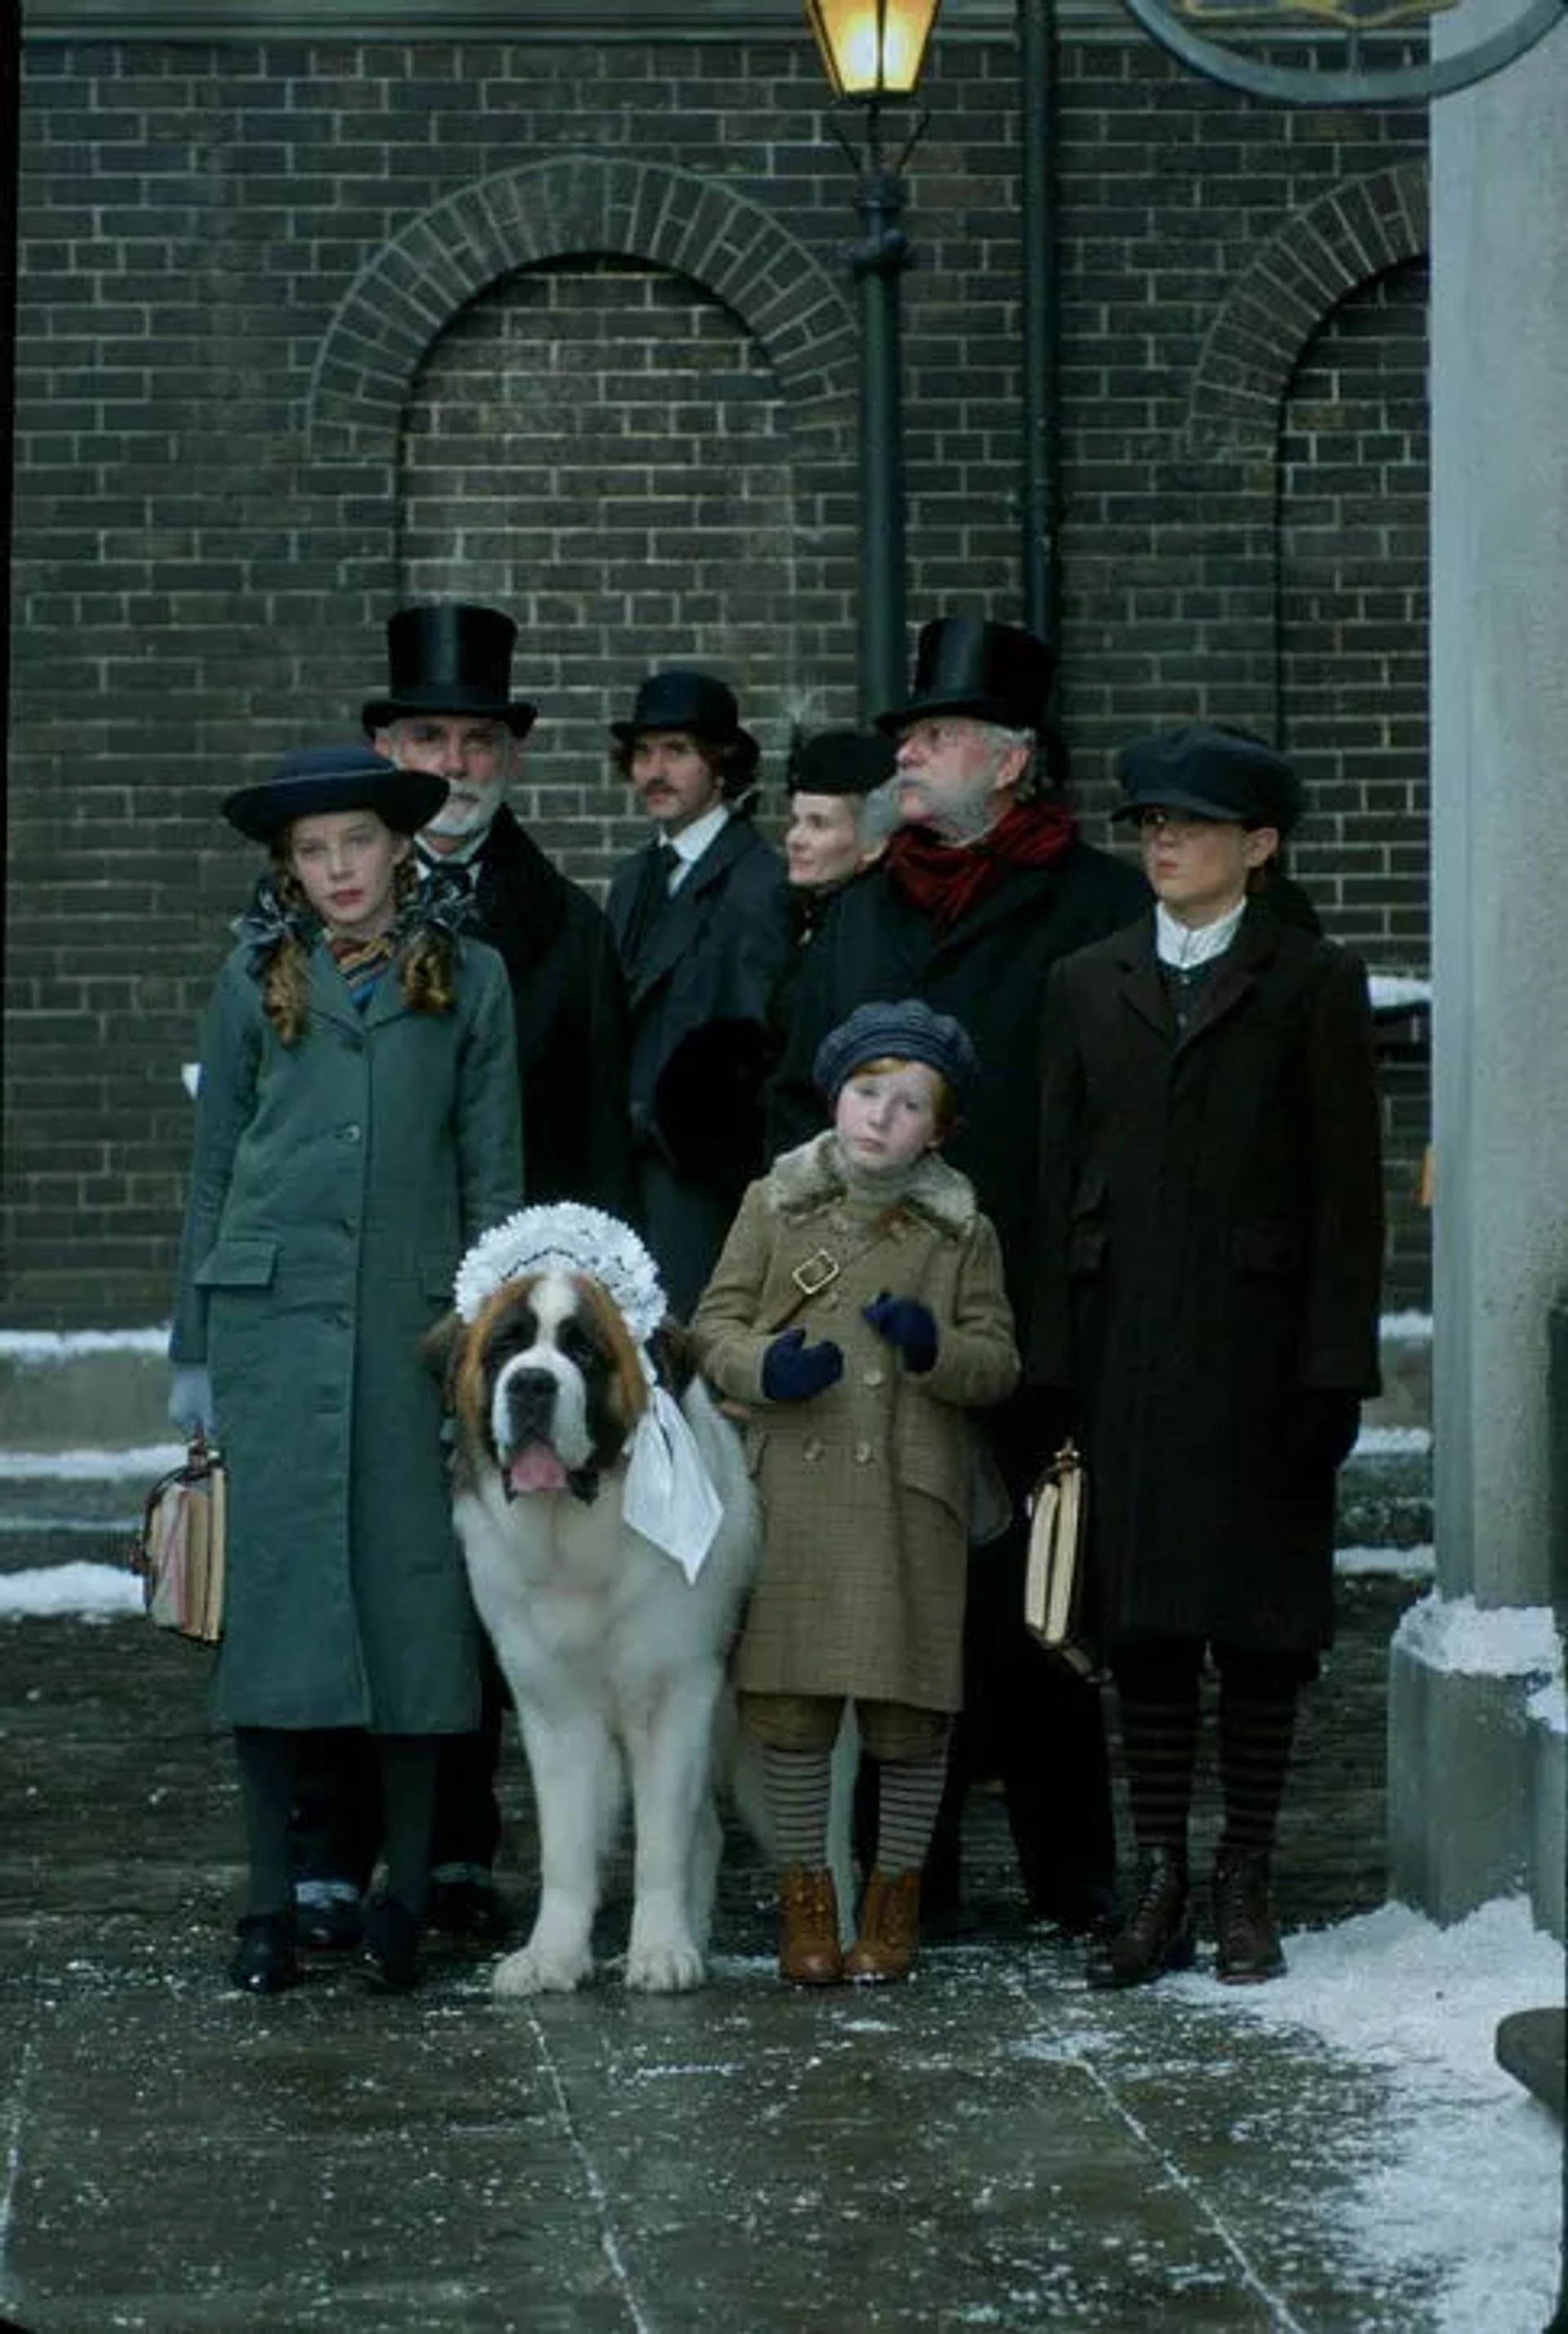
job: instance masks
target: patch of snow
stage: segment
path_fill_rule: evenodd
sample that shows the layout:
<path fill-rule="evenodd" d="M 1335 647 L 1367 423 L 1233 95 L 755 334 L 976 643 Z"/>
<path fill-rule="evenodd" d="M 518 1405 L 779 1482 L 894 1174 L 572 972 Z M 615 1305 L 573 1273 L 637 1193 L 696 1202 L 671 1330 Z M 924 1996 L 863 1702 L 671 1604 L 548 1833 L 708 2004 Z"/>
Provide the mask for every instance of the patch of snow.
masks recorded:
<path fill-rule="evenodd" d="M 1363 1456 L 1416 1454 L 1430 1452 L 1432 1442 L 1430 1428 L 1418 1426 L 1386 1426 L 1368 1425 L 1361 1428 L 1355 1447 L 1356 1452 Z"/>
<path fill-rule="evenodd" d="M 1385 1340 L 1415 1343 L 1431 1342 L 1433 1336 L 1433 1316 L 1415 1309 L 1384 1315 L 1380 1321 L 1380 1335 Z"/>
<path fill-rule="evenodd" d="M 1432 983 L 1429 978 L 1400 974 L 1371 972 L 1369 976 L 1369 990 L 1373 1011 L 1390 1011 L 1424 1004 L 1429 1005 L 1432 998 Z"/>
<path fill-rule="evenodd" d="M 1537 2334 L 1553 2312 L 1560 2262 L 1563 2137 L 1555 2119 L 1496 2063 L 1496 2028 L 1507 2012 L 1563 2001 L 1563 1957 L 1556 1940 L 1533 1925 L 1525 1898 L 1495 1899 L 1463 1922 L 1441 1929 L 1408 1907 L 1393 1905 L 1326 1930 L 1287 1938 L 1288 1977 L 1275 1986 L 1234 1989 L 1236 2011 L 1279 2028 L 1306 2029 L 1361 2064 L 1385 2068 L 1391 2078 L 1390 2127 L 1378 2145 L 1382 2163 L 1358 2181 L 1348 2234 L 1367 2256 L 1382 2267 L 1439 2268 L 1442 2293 L 1433 2334 Z M 1201 1981 L 1175 1982 L 1198 1994 Z"/>
<path fill-rule="evenodd" d="M 144 1477 L 149 1483 L 183 1463 L 187 1446 L 179 1443 L 107 1449 L 83 1449 L 42 1452 L 0 1450 L 0 1480 L 105 1480 Z"/>
<path fill-rule="evenodd" d="M 1436 1590 L 1403 1615 L 1393 1641 L 1433 1670 L 1490 1676 L 1539 1675 L 1546 1680 L 1561 1674 L 1562 1649 L 1553 1609 L 1537 1606 L 1481 1606 L 1472 1596 L 1448 1599 Z"/>
<path fill-rule="evenodd" d="M 1527 1715 L 1535 1722 L 1544 1724 L 1550 1731 L 1558 1734 L 1568 1734 L 1568 1697 L 1565 1693 L 1563 1680 L 1560 1676 L 1530 1695 L 1525 1704 Z"/>
<path fill-rule="evenodd" d="M 1373 1547 L 1355 1546 L 1338 1548 L 1334 1552 L 1335 1573 L 1344 1577 L 1376 1575 L 1411 1579 L 1431 1579 L 1435 1571 L 1435 1550 L 1430 1543 L 1401 1547 Z"/>
<path fill-rule="evenodd" d="M 119 1329 L 84 1329 L 68 1332 L 0 1328 L 0 1358 L 9 1358 L 28 1365 L 59 1365 L 82 1355 L 112 1353 L 143 1353 L 166 1358 L 171 1326 L 167 1322 L 159 1326 Z"/>
<path fill-rule="evenodd" d="M 72 1561 L 43 1567 L 10 1573 L 0 1572 L 0 1619 L 73 1615 L 90 1619 L 106 1619 L 145 1611 L 142 1581 L 124 1568 L 81 1561 Z"/>

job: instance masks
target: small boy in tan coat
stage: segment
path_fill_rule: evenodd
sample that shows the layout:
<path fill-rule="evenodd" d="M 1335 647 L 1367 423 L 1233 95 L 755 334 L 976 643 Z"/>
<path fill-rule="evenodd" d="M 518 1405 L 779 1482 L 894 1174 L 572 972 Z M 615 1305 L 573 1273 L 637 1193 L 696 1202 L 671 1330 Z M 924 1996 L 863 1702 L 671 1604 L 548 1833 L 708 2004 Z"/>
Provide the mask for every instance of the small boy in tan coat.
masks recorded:
<path fill-rule="evenodd" d="M 961 1641 L 975 1439 L 967 1413 L 1004 1400 L 1020 1373 L 996 1237 L 967 1180 L 937 1155 L 977 1069 L 973 1049 L 959 1024 L 915 1000 L 862 1005 L 822 1043 L 813 1074 L 834 1114 L 833 1128 L 785 1154 L 748 1191 L 691 1325 L 705 1371 L 724 1394 L 748 1407 L 747 1450 L 764 1514 L 764 1554 L 736 1660 L 743 1722 L 762 1745 L 766 1795 L 782 1866 L 780 1973 L 797 1983 L 903 1978 L 915 1958 L 920 1874 L 945 1778 L 948 1731 L 961 1699 Z M 841 1954 L 835 1888 L 825 1860 L 831 1754 L 846 1700 L 855 1702 L 862 1740 L 881 1765 L 878 1849 L 851 1948 Z"/>

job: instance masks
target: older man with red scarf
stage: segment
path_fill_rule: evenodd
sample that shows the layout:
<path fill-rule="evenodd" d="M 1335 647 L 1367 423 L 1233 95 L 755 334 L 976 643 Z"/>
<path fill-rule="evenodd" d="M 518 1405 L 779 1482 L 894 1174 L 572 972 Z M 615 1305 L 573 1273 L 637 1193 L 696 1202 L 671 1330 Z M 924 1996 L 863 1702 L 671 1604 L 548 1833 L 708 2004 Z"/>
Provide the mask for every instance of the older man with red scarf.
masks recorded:
<path fill-rule="evenodd" d="M 1038 1111 L 1043 1002 L 1048 972 L 1059 958 L 1135 921 L 1149 903 L 1146 883 L 1132 865 L 1082 843 L 1057 787 L 1063 755 L 1046 721 L 1054 659 L 1045 641 L 1013 625 L 970 617 L 940 617 L 922 629 L 909 700 L 877 720 L 896 739 L 899 824 L 882 859 L 839 894 L 806 958 L 792 1001 L 784 1053 L 770 1091 L 770 1144 L 774 1153 L 805 1138 L 823 1123 L 809 1069 L 821 1039 L 859 1003 L 916 996 L 965 1025 L 977 1049 L 981 1071 L 963 1122 L 944 1153 L 970 1178 L 998 1233 L 1020 1337 L 1027 1339 L 1039 1143 Z M 1109 1910 L 1115 1856 L 1104 1739 L 1096 1690 L 1052 1667 L 1023 1627 L 1024 1498 L 1049 1431 L 1021 1397 L 994 1416 L 993 1434 L 1014 1520 L 971 1559 L 966 1632 L 966 1710 L 954 1739 L 947 1802 L 927 1870 L 925 1908 L 938 1918 L 958 1905 L 960 1818 L 969 1784 L 987 1775 L 1002 1779 L 1029 1913 L 1074 1934 L 1085 1933 Z"/>

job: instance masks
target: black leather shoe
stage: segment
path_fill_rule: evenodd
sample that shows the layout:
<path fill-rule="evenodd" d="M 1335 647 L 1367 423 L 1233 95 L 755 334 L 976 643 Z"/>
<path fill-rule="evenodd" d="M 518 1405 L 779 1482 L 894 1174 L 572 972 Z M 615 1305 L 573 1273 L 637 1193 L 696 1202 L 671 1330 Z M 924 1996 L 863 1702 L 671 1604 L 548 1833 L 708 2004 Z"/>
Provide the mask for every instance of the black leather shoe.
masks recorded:
<path fill-rule="evenodd" d="M 229 1981 L 236 1989 L 255 1994 L 274 1994 L 297 1984 L 302 1974 L 293 1946 L 292 1924 L 288 1914 L 274 1913 L 244 1916 L 236 1924 L 237 1945 L 229 1965 Z"/>
<path fill-rule="evenodd" d="M 461 1942 L 485 1946 L 503 1944 L 512 1933 L 513 1923 L 510 1906 L 491 1880 L 467 1876 L 431 1882 L 428 1916 L 429 1927 Z"/>
<path fill-rule="evenodd" d="M 1085 1964 L 1086 1982 L 1094 1988 L 1124 1988 L 1150 1982 L 1163 1974 L 1190 1967 L 1196 1953 L 1196 1932 L 1185 1861 L 1169 1848 L 1159 1847 L 1142 1852 L 1137 1859 L 1128 1904 L 1118 1926 L 1092 1947 Z"/>
<path fill-rule="evenodd" d="M 364 1915 L 360 1966 L 374 1989 L 390 1992 L 409 1992 L 418 1985 L 421 1972 L 418 1948 L 419 1924 L 398 1898 L 380 1896 L 371 1903 Z"/>
<path fill-rule="evenodd" d="M 335 1897 L 303 1900 L 296 1892 L 293 1912 L 294 1936 L 302 1950 L 336 1954 L 351 1952 L 361 1942 L 364 1914 L 359 1898 Z"/>
<path fill-rule="evenodd" d="M 1213 1903 L 1216 1944 L 1215 1973 L 1222 1983 L 1257 1983 L 1283 1975 L 1286 1963 L 1270 1902 L 1270 1864 L 1265 1852 L 1222 1850 L 1217 1857 L 1213 1878 Z"/>

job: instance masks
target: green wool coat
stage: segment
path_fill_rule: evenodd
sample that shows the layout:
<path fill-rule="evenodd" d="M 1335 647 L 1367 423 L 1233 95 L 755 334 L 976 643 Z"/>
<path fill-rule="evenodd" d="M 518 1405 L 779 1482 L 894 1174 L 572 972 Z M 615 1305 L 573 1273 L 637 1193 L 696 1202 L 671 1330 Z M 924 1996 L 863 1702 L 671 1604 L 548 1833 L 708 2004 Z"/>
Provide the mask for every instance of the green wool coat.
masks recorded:
<path fill-rule="evenodd" d="M 766 1179 L 751 1185 L 691 1325 L 703 1367 L 723 1394 L 750 1406 L 747 1449 L 763 1509 L 764 1551 L 736 1661 L 739 1687 L 756 1693 L 842 1695 L 951 1712 L 961 1705 L 961 1648 L 974 1441 L 967 1413 L 1005 1400 L 1020 1372 L 997 1240 L 966 1178 L 928 1154 L 889 1220 L 870 1239 L 848 1210 L 835 1137 L 829 1133 L 781 1157 Z M 805 1402 L 768 1403 L 761 1393 L 763 1356 L 773 1336 L 785 1325 L 839 1344 L 846 1363 L 840 1383 Z M 919 1298 L 936 1316 L 940 1342 L 935 1367 L 918 1375 L 861 1316 L 880 1292 Z M 842 1266 L 832 1283 L 803 1302 L 791 1274 L 822 1250 Z"/>
<path fill-rule="evenodd" d="M 477 1628 L 452 1526 L 442 1444 L 439 1387 L 420 1349 L 424 1336 L 450 1306 L 454 1271 L 471 1241 L 521 1203 L 522 1165 L 516 1058 L 508 979 L 495 952 L 467 940 L 458 948 L 456 1008 L 437 1015 L 406 1008 L 393 966 L 361 1013 L 324 943 L 312 952 L 309 1027 L 286 1046 L 264 1016 L 260 989 L 242 947 L 224 964 L 204 1023 L 195 1144 L 179 1268 L 171 1358 L 209 1365 L 230 1492 L 228 1572 L 216 1691 L 217 1715 L 228 1724 L 274 1728 L 358 1727 L 412 1735 L 464 1731 L 478 1719 Z"/>

